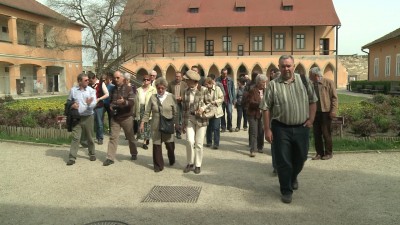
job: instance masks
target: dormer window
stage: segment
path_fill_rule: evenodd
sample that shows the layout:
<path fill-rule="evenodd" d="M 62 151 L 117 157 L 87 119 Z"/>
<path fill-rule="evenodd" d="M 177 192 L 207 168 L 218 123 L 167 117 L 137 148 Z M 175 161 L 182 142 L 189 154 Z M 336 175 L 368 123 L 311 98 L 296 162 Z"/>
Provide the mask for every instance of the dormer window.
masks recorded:
<path fill-rule="evenodd" d="M 144 14 L 147 15 L 153 15 L 154 14 L 154 10 L 150 9 L 146 10 L 145 10 Z"/>
<path fill-rule="evenodd" d="M 191 0 L 191 1 L 189 5 L 189 12 L 192 13 L 199 13 L 200 3 L 200 1 L 198 0 Z"/>
<path fill-rule="evenodd" d="M 198 13 L 199 12 L 199 8 L 189 8 L 189 12 L 192 13 Z"/>
<path fill-rule="evenodd" d="M 281 8 L 285 11 L 292 11 L 293 10 L 293 6 L 283 6 L 283 8 Z"/>
<path fill-rule="evenodd" d="M 238 12 L 245 12 L 246 4 L 245 0 L 236 0 L 235 5 L 235 11 Z"/>
<path fill-rule="evenodd" d="M 293 11 L 293 0 L 282 0 L 282 10 L 287 11 Z"/>

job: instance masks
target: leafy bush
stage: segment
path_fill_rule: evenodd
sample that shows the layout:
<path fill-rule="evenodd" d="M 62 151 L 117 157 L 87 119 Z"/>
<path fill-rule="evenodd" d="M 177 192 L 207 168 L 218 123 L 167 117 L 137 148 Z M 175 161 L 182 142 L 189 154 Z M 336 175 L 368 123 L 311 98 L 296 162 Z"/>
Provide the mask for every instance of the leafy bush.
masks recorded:
<path fill-rule="evenodd" d="M 14 101 L 3 102 L 3 104 L 0 104 L 0 125 L 4 125 L 22 127 L 43 127 L 45 128 L 58 127 L 57 120 L 57 116 L 63 114 L 64 106 L 65 101 L 67 97 L 65 96 L 59 96 L 57 97 L 53 97 L 42 99 L 30 99 Z"/>
<path fill-rule="evenodd" d="M 388 132 L 388 131 L 390 127 L 391 122 L 389 118 L 382 115 L 376 116 L 373 120 L 376 125 L 379 132 L 384 133 Z"/>
<path fill-rule="evenodd" d="M 24 127 L 29 127 L 33 128 L 37 126 L 37 121 L 35 119 L 33 114 L 31 113 L 29 113 L 22 118 L 21 119 L 21 126 Z"/>
<path fill-rule="evenodd" d="M 371 119 L 361 119 L 363 120 L 356 121 L 352 124 L 351 128 L 354 132 L 355 133 L 360 135 L 363 137 L 365 137 L 372 136 L 370 135 L 377 132 L 377 128 L 375 124 Z"/>
<path fill-rule="evenodd" d="M 382 104 L 387 101 L 387 97 L 383 94 L 377 94 L 375 95 L 374 95 L 372 99 L 373 103 L 378 104 Z"/>

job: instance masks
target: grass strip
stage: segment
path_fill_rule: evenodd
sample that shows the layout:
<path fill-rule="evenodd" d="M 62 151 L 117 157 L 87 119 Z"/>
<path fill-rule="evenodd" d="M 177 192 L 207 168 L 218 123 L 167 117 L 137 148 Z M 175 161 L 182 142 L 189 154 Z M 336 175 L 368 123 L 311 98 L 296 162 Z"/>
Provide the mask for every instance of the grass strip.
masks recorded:
<path fill-rule="evenodd" d="M 9 135 L 4 132 L 0 132 L 0 139 L 17 141 L 30 142 L 37 143 L 41 143 L 57 145 L 68 145 L 71 143 L 72 137 L 66 139 L 64 138 L 35 138 L 30 136 L 12 135 L 14 136 Z"/>

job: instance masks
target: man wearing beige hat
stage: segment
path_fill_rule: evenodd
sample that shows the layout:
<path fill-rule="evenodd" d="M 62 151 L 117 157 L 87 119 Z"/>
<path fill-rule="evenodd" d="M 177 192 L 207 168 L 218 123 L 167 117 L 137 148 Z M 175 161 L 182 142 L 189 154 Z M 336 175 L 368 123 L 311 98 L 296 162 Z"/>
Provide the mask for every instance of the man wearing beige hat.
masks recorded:
<path fill-rule="evenodd" d="M 207 90 L 208 89 L 200 85 L 199 86 L 200 75 L 196 72 L 192 70 L 189 70 L 184 77 L 186 83 L 188 87 L 184 93 L 182 104 L 183 104 L 183 113 L 184 119 L 183 128 L 182 130 L 184 134 L 186 131 L 187 143 L 186 149 L 187 151 L 187 165 L 185 169 L 184 168 L 184 173 L 188 173 L 194 169 L 194 173 L 198 175 L 201 171 L 200 167 L 201 168 L 203 156 L 203 143 L 206 130 L 208 123 L 208 119 L 202 119 L 199 115 L 203 113 L 206 107 L 204 100 L 204 96 Z"/>

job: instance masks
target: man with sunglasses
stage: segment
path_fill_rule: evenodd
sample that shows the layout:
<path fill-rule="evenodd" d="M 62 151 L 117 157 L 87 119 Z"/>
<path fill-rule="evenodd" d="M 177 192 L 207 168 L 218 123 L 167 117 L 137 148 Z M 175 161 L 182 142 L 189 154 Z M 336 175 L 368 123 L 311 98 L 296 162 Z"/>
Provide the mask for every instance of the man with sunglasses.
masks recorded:
<path fill-rule="evenodd" d="M 70 166 L 74 164 L 77 157 L 77 153 L 79 149 L 79 144 L 82 134 L 86 137 L 89 153 L 89 161 L 96 161 L 95 151 L 95 147 L 92 135 L 93 131 L 94 121 L 94 109 L 96 105 L 97 101 L 96 95 L 96 91 L 88 85 L 89 83 L 89 79 L 87 75 L 83 73 L 79 74 L 77 80 L 79 85 L 72 87 L 69 95 L 68 100 L 75 101 L 71 106 L 70 110 L 78 110 L 79 116 L 79 124 L 75 125 L 72 129 L 72 139 L 70 148 L 69 159 L 66 166 Z"/>

